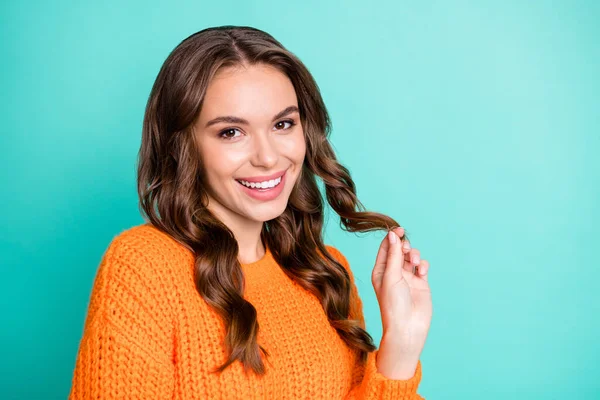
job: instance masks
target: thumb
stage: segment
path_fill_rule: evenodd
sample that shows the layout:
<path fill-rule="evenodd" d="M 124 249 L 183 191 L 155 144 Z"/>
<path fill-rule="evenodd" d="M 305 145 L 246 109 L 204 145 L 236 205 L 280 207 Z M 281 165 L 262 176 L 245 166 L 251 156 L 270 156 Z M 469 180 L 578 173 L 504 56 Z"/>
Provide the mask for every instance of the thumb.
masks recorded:
<path fill-rule="evenodd" d="M 390 247 L 390 241 L 387 234 L 382 240 L 379 247 L 371 277 L 373 286 L 377 295 L 379 293 L 387 265 L 388 254 Z"/>
<path fill-rule="evenodd" d="M 404 265 L 404 255 L 402 251 L 402 242 L 396 233 L 392 231 L 388 232 L 389 248 L 386 262 L 387 266 L 384 273 L 384 281 L 391 285 L 393 285 L 404 280 L 402 269 Z"/>

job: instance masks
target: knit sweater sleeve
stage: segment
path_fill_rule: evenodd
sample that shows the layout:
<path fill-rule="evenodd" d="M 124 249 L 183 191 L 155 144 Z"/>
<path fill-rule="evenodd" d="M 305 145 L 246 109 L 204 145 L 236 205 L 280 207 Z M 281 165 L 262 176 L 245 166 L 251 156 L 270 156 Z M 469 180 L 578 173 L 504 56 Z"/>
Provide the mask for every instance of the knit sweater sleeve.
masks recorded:
<path fill-rule="evenodd" d="M 390 399 L 405 400 L 425 400 L 416 392 L 421 379 L 421 363 L 419 359 L 414 376 L 406 380 L 397 380 L 388 378 L 379 372 L 376 365 L 376 359 L 379 349 L 369 353 L 365 364 L 361 364 L 358 359 L 353 371 L 351 389 L 344 399 L 349 400 L 369 400 L 373 399 L 384 400 Z M 361 326 L 365 329 L 365 321 L 363 311 L 363 305 L 356 286 L 353 273 L 345 256 L 333 246 L 326 246 L 329 251 L 347 270 L 351 279 L 350 317 L 360 321 Z"/>
<path fill-rule="evenodd" d="M 152 274 L 144 251 L 117 237 L 111 244 L 103 256 L 94 281 L 86 318 L 75 364 L 69 400 L 114 399 L 169 399 L 173 397 L 175 378 L 171 347 L 172 340 L 169 331 L 172 326 L 164 311 L 164 296 L 161 291 L 160 277 Z"/>

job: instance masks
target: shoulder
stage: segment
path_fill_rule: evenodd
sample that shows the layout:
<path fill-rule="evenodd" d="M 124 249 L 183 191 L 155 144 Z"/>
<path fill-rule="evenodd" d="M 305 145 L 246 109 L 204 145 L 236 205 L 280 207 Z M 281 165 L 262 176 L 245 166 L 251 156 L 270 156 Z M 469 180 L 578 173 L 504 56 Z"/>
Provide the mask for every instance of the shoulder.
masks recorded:
<path fill-rule="evenodd" d="M 181 266 L 193 263 L 194 257 L 190 251 L 170 236 L 149 224 L 142 224 L 123 230 L 114 236 L 108 246 L 103 256 L 98 275 L 117 277 L 123 281 L 134 280 L 147 286 L 162 286 L 171 279 L 164 279 L 170 275 L 184 273 L 187 269 Z"/>
<path fill-rule="evenodd" d="M 346 258 L 340 250 L 335 247 L 331 245 L 327 245 L 327 243 L 325 246 L 328 252 L 333 256 L 339 261 L 347 261 Z"/>
<path fill-rule="evenodd" d="M 349 313 L 348 315 L 350 319 L 356 319 L 361 321 L 361 326 L 364 330 L 365 327 L 364 322 L 364 317 L 362 317 L 362 301 L 359 296 L 358 291 L 355 280 L 355 276 L 351 268 L 347 259 L 342 252 L 333 246 L 329 245 L 325 245 L 328 252 L 345 268 L 348 273 L 350 279 L 351 287 L 350 295 L 349 299 L 350 305 Z"/>
<path fill-rule="evenodd" d="M 325 245 L 326 248 L 329 253 L 341 264 L 347 269 L 350 274 L 351 274 L 349 263 L 347 259 L 342 252 L 335 247 L 330 245 Z"/>
<path fill-rule="evenodd" d="M 175 271 L 184 269 L 175 265 L 168 257 L 172 253 L 177 254 L 177 243 L 150 225 L 143 224 L 126 229 L 113 236 L 102 258 L 95 277 L 90 298 L 85 325 L 86 332 L 92 325 L 92 321 L 96 321 L 104 326 L 133 335 L 139 343 L 150 343 L 160 337 L 166 344 L 170 339 L 170 331 L 173 312 L 173 299 L 168 295 L 174 291 Z"/>
<path fill-rule="evenodd" d="M 105 256 L 118 259 L 123 262 L 129 264 L 154 264 L 161 261 L 170 260 L 186 259 L 192 256 L 191 252 L 169 235 L 148 223 L 144 223 L 124 230 L 114 236 L 108 246 Z"/>

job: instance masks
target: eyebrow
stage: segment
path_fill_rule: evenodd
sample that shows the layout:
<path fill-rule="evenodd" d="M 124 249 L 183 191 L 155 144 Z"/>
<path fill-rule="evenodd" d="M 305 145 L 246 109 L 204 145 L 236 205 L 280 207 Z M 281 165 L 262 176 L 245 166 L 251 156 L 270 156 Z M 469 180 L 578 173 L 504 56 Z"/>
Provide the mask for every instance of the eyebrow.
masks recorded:
<path fill-rule="evenodd" d="M 233 123 L 249 125 L 249 122 L 245 119 L 233 116 L 221 116 L 208 121 L 205 128 L 221 122 Z M 289 106 L 278 113 L 273 117 L 272 122 L 276 120 L 294 112 L 299 112 L 298 106 Z"/>

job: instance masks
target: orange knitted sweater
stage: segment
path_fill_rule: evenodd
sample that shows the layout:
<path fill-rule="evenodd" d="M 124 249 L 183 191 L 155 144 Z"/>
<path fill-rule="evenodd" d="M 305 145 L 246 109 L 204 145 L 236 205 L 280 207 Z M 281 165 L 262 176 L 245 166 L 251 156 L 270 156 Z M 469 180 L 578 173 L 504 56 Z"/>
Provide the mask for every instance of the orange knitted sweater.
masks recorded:
<path fill-rule="evenodd" d="M 423 399 L 416 392 L 421 378 L 421 365 L 419 361 L 413 377 L 407 380 L 391 380 L 376 370 L 376 351 L 369 354 L 366 365 L 358 362 L 357 353 L 351 350 L 330 325 L 319 301 L 285 274 L 268 249 L 263 258 L 253 263 L 242 265 L 245 281 L 245 298 L 255 306 L 260 327 L 257 340 L 270 354 L 265 361 L 266 374 L 259 378 L 251 371 L 245 375 L 241 362 L 236 361 L 219 375 L 209 373 L 227 359 L 222 345 L 225 334 L 224 324 L 197 292 L 193 280 L 194 258 L 192 253 L 169 236 L 149 224 L 142 224 L 123 231 L 112 240 L 101 261 L 95 279 L 75 365 L 69 399 L 140 399 L 149 400 L 172 399 L 190 400 L 195 399 Z M 352 280 L 352 296 L 350 316 L 364 322 L 361 303 L 347 259 L 334 246 L 327 249 L 347 268 Z"/>

